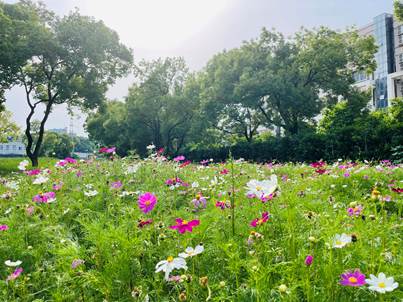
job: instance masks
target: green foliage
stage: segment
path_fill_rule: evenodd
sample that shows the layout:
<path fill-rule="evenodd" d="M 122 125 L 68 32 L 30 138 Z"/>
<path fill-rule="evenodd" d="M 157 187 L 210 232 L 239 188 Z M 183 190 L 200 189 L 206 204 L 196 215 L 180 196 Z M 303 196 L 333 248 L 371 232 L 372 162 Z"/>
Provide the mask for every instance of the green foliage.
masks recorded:
<path fill-rule="evenodd" d="M 46 132 L 45 134 L 43 143 L 40 154 L 42 156 L 61 158 L 71 157 L 74 145 L 73 140 L 69 135 L 64 133 Z"/>
<path fill-rule="evenodd" d="M 136 150 L 139 154 L 146 155 L 146 145 L 154 143 L 158 148 L 165 147 L 166 151 L 172 153 L 178 152 L 188 142 L 187 138 L 192 126 L 193 119 L 198 103 L 198 97 L 194 92 L 194 87 L 190 80 L 186 86 L 185 81 L 188 77 L 188 71 L 183 58 L 168 58 L 149 62 L 141 62 L 137 67 L 137 81 L 131 88 L 125 102 L 110 102 L 88 118 L 86 128 L 91 138 L 105 145 L 115 145 L 124 154 L 129 150 Z"/>
<path fill-rule="evenodd" d="M 0 233 L 0 280 L 0 294 L 3 301 L 153 301 L 179 301 L 180 292 L 186 293 L 188 301 L 232 301 L 238 302 L 277 301 L 399 301 L 402 296 L 401 288 L 382 294 L 370 292 L 367 287 L 346 287 L 339 284 L 341 273 L 359 268 L 366 276 L 383 272 L 402 286 L 401 261 L 403 248 L 399 226 L 401 222 L 402 199 L 387 186 L 403 176 L 401 169 L 380 163 L 350 165 L 346 162 L 325 165 L 328 174 L 319 175 L 314 168 L 305 165 L 285 164 L 259 165 L 236 161 L 203 167 L 192 165 L 179 169 L 177 163 L 154 161 L 151 157 L 141 162 L 116 158 L 112 161 L 98 160 L 57 168 L 49 162 L 49 181 L 41 185 L 32 184 L 34 177 L 15 173 L 2 180 L 0 187 L 0 196 L 8 192 L 0 204 L 1 217 L 0 224 L 8 225 L 9 229 Z M 204 253 L 186 259 L 188 270 L 174 270 L 171 275 L 186 275 L 181 282 L 166 282 L 162 273 L 155 273 L 155 265 L 169 256 L 176 256 L 189 246 L 193 247 L 203 242 Z M 279 193 L 270 201 L 263 203 L 259 200 L 247 198 L 245 186 L 251 179 L 269 179 L 273 173 L 279 178 Z M 154 192 L 158 199 L 157 206 L 145 215 L 137 207 L 137 192 Z M 200 225 L 194 228 L 192 233 L 181 234 L 169 228 L 179 217 L 185 219 L 200 219 Z M 52 203 L 35 203 L 29 200 L 37 193 L 50 191 L 54 183 L 60 183 L 64 185 L 56 193 L 56 201 Z M 14 269 L 3 264 L 8 258 L 13 261 L 22 260 L 23 274 L 8 283 L 4 282 Z M 333 236 L 343 233 L 354 234 L 357 240 L 341 248 L 333 248 Z M 198 182 L 199 187 L 170 188 L 164 184 L 165 179 L 179 177 L 188 183 Z M 208 197 L 206 209 L 195 209 L 192 201 L 199 192 Z M 255 229 L 249 223 L 266 211 L 270 212 L 269 220 Z M 362 217 L 351 217 L 346 213 L 352 202 L 363 207 Z M 222 210 L 214 205 L 217 200 L 227 201 L 232 198 L 236 207 Z M 111 189 L 109 184 L 119 179 L 124 185 L 120 190 Z M 127 166 L 141 164 L 135 174 L 127 174 Z M 315 256 L 312 265 L 307 267 L 303 261 L 308 254 Z M 369 197 L 375 186 L 380 193 L 379 199 Z M 152 219 L 152 224 L 139 227 L 139 220 Z M 94 196 L 85 196 L 90 186 L 99 193 Z M 72 262 L 78 258 L 85 261 L 74 269 Z M 200 284 L 199 278 L 207 276 L 209 282 Z M 278 287 L 283 283 L 288 290 L 281 293 Z M 257 231 L 263 237 L 258 239 L 250 234 Z M 219 174 L 224 169 L 231 170 L 229 174 Z M 232 235 L 232 216 L 236 232 Z M 381 201 L 386 195 L 390 198 L 389 202 Z M 76 176 L 77 171 L 83 172 L 81 177 Z M 350 176 L 344 177 L 347 168 Z M 229 196 L 226 192 L 236 192 Z"/>
<path fill-rule="evenodd" d="M 7 142 L 9 137 L 12 137 L 14 140 L 20 137 L 20 129 L 16 123 L 12 120 L 12 113 L 8 111 L 0 111 L 0 143 L 2 143 Z"/>
<path fill-rule="evenodd" d="M 403 3 L 399 0 L 394 0 L 393 4 L 394 10 L 394 16 L 401 22 L 403 22 Z"/>
<path fill-rule="evenodd" d="M 351 85 L 354 81 L 353 74 L 357 72 L 368 72 L 373 70 L 375 66 L 374 56 L 376 48 L 372 37 L 361 37 L 354 31 L 339 33 L 323 27 L 314 31 L 303 30 L 290 39 L 285 39 L 280 33 L 263 30 L 259 38 L 245 43 L 240 47 L 216 55 L 208 62 L 203 75 L 205 91 L 203 91 L 204 109 L 215 127 L 226 133 L 243 136 L 250 142 L 260 126 L 268 128 L 275 126 L 283 128 L 287 134 L 295 135 L 311 124 L 313 120 L 326 105 L 334 104 L 340 96 L 348 97 L 351 92 Z"/>
<path fill-rule="evenodd" d="M 131 51 L 120 42 L 117 33 L 110 29 L 101 21 L 97 21 L 90 17 L 80 15 L 77 10 L 63 17 L 59 17 L 42 5 L 27 1 L 21 1 L 14 4 L 0 4 L 0 17 L 6 25 L 1 34 L 10 39 L 16 37 L 16 41 L 0 43 L 0 52 L 5 58 L 1 60 L 0 91 L 15 85 L 22 86 L 25 90 L 27 103 L 30 110 L 26 120 L 27 154 L 35 166 L 40 151 L 46 122 L 50 113 L 55 105 L 66 103 L 69 107 L 76 106 L 84 109 L 94 109 L 103 102 L 105 93 L 109 85 L 113 84 L 116 78 L 126 75 L 131 67 L 133 59 Z M 35 142 L 31 134 L 31 119 L 39 105 L 44 107 L 44 115 L 40 126 L 38 138 Z"/>

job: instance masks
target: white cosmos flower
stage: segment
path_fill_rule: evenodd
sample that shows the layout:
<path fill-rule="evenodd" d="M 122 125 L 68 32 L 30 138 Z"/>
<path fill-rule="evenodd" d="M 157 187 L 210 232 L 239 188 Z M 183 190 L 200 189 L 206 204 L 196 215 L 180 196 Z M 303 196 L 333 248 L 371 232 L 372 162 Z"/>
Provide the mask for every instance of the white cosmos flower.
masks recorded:
<path fill-rule="evenodd" d="M 48 178 L 43 175 L 39 175 L 33 180 L 33 184 L 41 184 L 45 183 L 50 179 Z"/>
<path fill-rule="evenodd" d="M 269 195 L 274 193 L 278 186 L 278 182 L 277 177 L 275 174 L 271 175 L 270 180 L 265 180 L 261 181 L 255 180 L 250 180 L 247 184 L 247 191 L 248 189 L 247 195 L 251 196 L 252 195 L 253 195 L 259 198 L 262 197 L 269 196 Z"/>
<path fill-rule="evenodd" d="M 333 239 L 333 247 L 336 248 L 342 248 L 346 246 L 347 244 L 351 243 L 352 239 L 351 236 L 344 233 L 342 234 L 336 234 Z"/>
<path fill-rule="evenodd" d="M 25 171 L 27 166 L 29 165 L 29 164 L 28 160 L 24 160 L 20 162 L 18 166 L 18 169 L 21 171 Z"/>
<path fill-rule="evenodd" d="M 5 186 L 6 187 L 10 189 L 17 190 L 19 189 L 19 183 L 16 181 L 8 181 L 4 184 Z"/>
<path fill-rule="evenodd" d="M 193 182 L 192 184 L 192 188 L 198 188 L 199 187 L 199 183 L 197 182 Z"/>
<path fill-rule="evenodd" d="M 398 283 L 394 282 L 394 278 L 392 277 L 386 277 L 384 273 L 380 272 L 377 277 L 372 274 L 370 274 L 370 279 L 365 279 L 366 283 L 370 285 L 368 289 L 372 291 L 376 291 L 380 293 L 390 292 L 397 288 L 398 288 Z"/>
<path fill-rule="evenodd" d="M 16 267 L 22 264 L 22 261 L 18 260 L 14 262 L 10 260 L 6 260 L 5 263 L 6 266 L 12 267 Z"/>
<path fill-rule="evenodd" d="M 149 150 L 152 150 L 156 148 L 154 144 L 151 144 L 146 147 L 148 151 Z"/>
<path fill-rule="evenodd" d="M 132 174 L 136 173 L 140 166 L 140 164 L 136 163 L 138 164 L 129 165 L 126 170 L 126 174 Z"/>
<path fill-rule="evenodd" d="M 155 272 L 157 273 L 161 271 L 165 272 L 165 280 L 168 281 L 170 273 L 175 269 L 183 269 L 187 270 L 186 261 L 185 259 L 179 257 L 175 258 L 171 256 L 170 256 L 165 260 L 163 260 L 157 263 Z"/>
<path fill-rule="evenodd" d="M 204 247 L 200 245 L 198 245 L 194 248 L 191 247 L 187 247 L 184 253 L 181 253 L 177 256 L 184 258 L 192 257 L 197 255 L 203 252 L 204 251 Z"/>
<path fill-rule="evenodd" d="M 98 191 L 94 190 L 88 190 L 90 191 L 85 191 L 84 194 L 85 196 L 90 197 L 96 196 L 98 193 Z"/>

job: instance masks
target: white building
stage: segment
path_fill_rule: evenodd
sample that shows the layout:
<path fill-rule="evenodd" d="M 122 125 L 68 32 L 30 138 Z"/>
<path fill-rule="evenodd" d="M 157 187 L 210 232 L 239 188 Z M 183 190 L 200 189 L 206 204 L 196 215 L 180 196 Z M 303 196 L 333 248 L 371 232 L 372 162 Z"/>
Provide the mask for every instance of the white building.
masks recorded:
<path fill-rule="evenodd" d="M 24 156 L 26 155 L 25 146 L 22 142 L 10 142 L 8 143 L 0 143 L 0 156 Z"/>

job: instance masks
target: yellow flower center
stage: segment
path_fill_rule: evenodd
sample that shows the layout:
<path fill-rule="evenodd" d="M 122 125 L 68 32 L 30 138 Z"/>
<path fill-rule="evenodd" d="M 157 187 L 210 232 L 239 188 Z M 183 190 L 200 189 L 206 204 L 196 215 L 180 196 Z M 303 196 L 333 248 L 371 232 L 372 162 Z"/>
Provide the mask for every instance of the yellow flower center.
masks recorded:
<path fill-rule="evenodd" d="M 188 221 L 187 220 L 183 220 L 182 223 L 182 225 L 184 225 L 188 224 Z"/>
<path fill-rule="evenodd" d="M 171 256 L 169 256 L 167 259 L 168 262 L 171 262 L 175 259 Z"/>
<path fill-rule="evenodd" d="M 256 190 L 259 191 L 263 190 L 262 189 L 262 187 L 260 186 L 256 186 Z"/>
<path fill-rule="evenodd" d="M 259 219 L 257 223 L 258 224 L 260 225 L 261 224 L 264 222 L 263 219 Z"/>
<path fill-rule="evenodd" d="M 145 203 L 146 206 L 149 206 L 151 203 L 151 201 L 147 200 Z"/>
<path fill-rule="evenodd" d="M 336 241 L 336 245 L 341 245 L 344 243 L 342 241 L 338 240 Z"/>
<path fill-rule="evenodd" d="M 384 282 L 379 282 L 378 285 L 378 287 L 383 288 L 387 287 L 386 286 Z"/>
<path fill-rule="evenodd" d="M 201 195 L 199 194 L 197 194 L 196 197 L 197 200 L 200 200 L 201 199 Z"/>
<path fill-rule="evenodd" d="M 348 279 L 350 283 L 357 283 L 358 279 L 357 281 L 357 278 L 353 277 L 349 277 Z"/>

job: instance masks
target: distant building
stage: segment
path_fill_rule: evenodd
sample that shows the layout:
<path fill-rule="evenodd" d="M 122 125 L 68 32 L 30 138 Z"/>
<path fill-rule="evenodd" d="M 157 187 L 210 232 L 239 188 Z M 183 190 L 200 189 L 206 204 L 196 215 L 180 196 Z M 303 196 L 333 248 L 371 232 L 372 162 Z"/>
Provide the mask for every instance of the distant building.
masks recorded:
<path fill-rule="evenodd" d="M 375 56 L 377 67 L 374 73 L 369 75 L 362 73 L 355 74 L 355 86 L 361 90 L 366 90 L 370 89 L 372 93 L 371 108 L 376 109 L 385 108 L 389 106 L 389 100 L 403 96 L 403 24 L 396 20 L 392 14 L 384 13 L 373 18 L 371 23 L 359 29 L 359 34 L 366 36 L 371 35 L 373 36 L 378 47 L 378 50 Z"/>
<path fill-rule="evenodd" d="M 66 127 L 64 128 L 56 128 L 47 130 L 47 132 L 51 132 L 59 134 L 68 134 L 68 128 Z"/>
<path fill-rule="evenodd" d="M 8 143 L 0 143 L 0 156 L 24 156 L 26 155 L 25 146 L 22 142 L 10 142 Z"/>
<path fill-rule="evenodd" d="M 93 153 L 81 152 L 73 152 L 73 156 L 77 156 L 80 159 L 90 159 L 93 155 Z"/>

